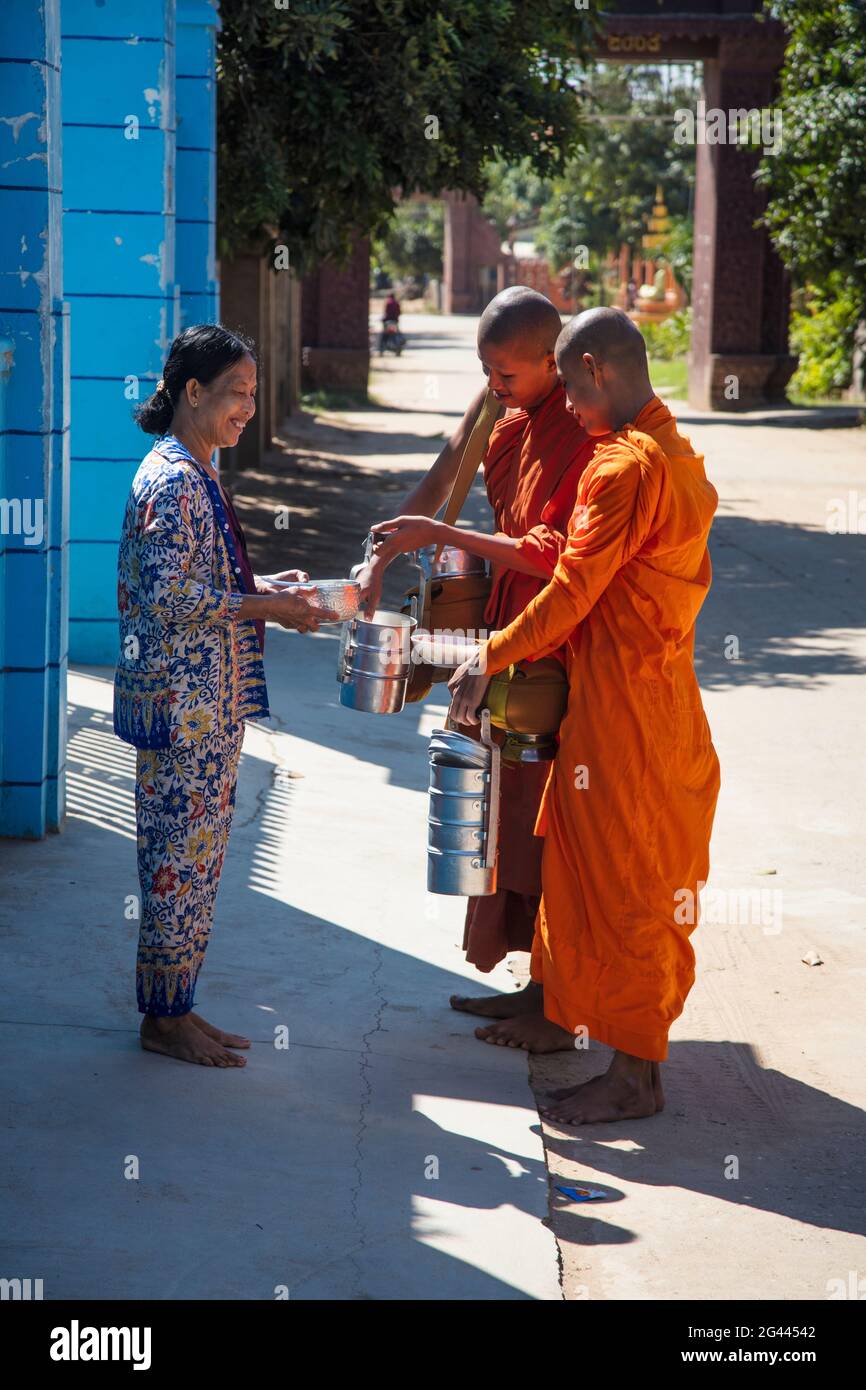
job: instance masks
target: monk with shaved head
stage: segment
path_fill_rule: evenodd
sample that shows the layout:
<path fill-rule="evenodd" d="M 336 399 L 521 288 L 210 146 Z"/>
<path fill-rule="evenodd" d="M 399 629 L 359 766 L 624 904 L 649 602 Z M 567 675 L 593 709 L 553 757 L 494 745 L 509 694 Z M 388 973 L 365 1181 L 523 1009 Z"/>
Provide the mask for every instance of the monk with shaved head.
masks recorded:
<path fill-rule="evenodd" d="M 581 475 L 567 539 L 549 583 L 505 629 L 492 635 L 481 652 L 486 678 L 519 660 L 564 647 L 570 690 L 558 751 L 540 810 L 538 830 L 543 837 L 542 892 L 532 956 L 532 978 L 543 985 L 544 1017 L 527 1015 L 475 1030 L 483 1041 L 540 1051 L 582 1049 L 590 1037 L 616 1049 L 606 1073 L 555 1094 L 544 1115 L 554 1121 L 573 1125 L 653 1115 L 664 1106 L 659 1066 L 667 1057 L 669 1028 L 681 1012 L 695 975 L 691 941 L 699 889 L 708 877 L 710 835 L 719 785 L 719 770 L 693 666 L 695 623 L 712 578 L 706 542 L 718 498 L 697 455 L 651 387 L 643 338 L 635 325 L 618 309 L 594 309 L 577 316 L 563 329 L 556 346 L 556 363 L 573 415 L 596 441 L 593 457 Z M 468 664 L 453 677 L 454 706 L 469 719 L 478 678 Z"/>
<path fill-rule="evenodd" d="M 553 350 L 550 334 L 555 327 L 554 346 L 562 327 L 561 317 L 555 307 L 545 296 L 525 286 L 514 286 L 498 294 L 487 306 L 480 318 L 477 335 L 480 355 L 482 347 L 512 354 L 517 360 L 525 363 L 545 361 Z"/>
<path fill-rule="evenodd" d="M 558 378 L 554 350 L 562 325 L 559 313 L 545 296 L 519 285 L 497 295 L 481 315 L 477 338 L 478 354 L 487 383 L 469 407 L 458 429 L 426 476 L 406 498 L 402 515 L 372 528 L 380 543 L 364 582 L 368 613 L 380 599 L 383 570 L 395 555 L 436 543 L 454 545 L 489 560 L 494 584 L 485 619 L 488 629 L 506 627 L 549 582 L 564 546 L 567 523 L 574 507 L 579 478 L 595 444 L 568 407 L 565 392 Z M 468 961 L 487 973 L 511 951 L 531 949 L 541 889 L 541 841 L 533 835 L 548 764 L 503 765 L 498 888 L 494 895 L 469 900 L 464 936 Z M 449 495 L 467 439 L 489 386 L 504 411 L 495 425 L 482 463 L 495 529 L 489 533 L 448 526 L 432 519 Z M 521 991 L 475 999 L 453 996 L 453 1008 L 502 1019 L 526 1010 L 541 1014 L 541 987 L 533 985 Z M 483 677 L 468 684 L 463 696 L 472 704 L 472 719 L 488 683 Z"/>

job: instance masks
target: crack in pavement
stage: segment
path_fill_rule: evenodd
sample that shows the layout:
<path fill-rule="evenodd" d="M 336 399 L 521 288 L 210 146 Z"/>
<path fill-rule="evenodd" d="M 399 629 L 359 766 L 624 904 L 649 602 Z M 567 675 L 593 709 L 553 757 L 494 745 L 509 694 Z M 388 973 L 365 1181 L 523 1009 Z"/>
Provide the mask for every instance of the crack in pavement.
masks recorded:
<path fill-rule="evenodd" d="M 359 1073 L 361 1084 L 358 1121 L 355 1138 L 355 1158 L 353 1164 L 355 1179 L 349 1193 L 351 1218 L 359 1233 L 359 1242 L 355 1249 L 363 1253 L 367 1244 L 367 1237 L 360 1211 L 360 1201 L 363 1182 L 363 1151 L 365 1135 L 368 1128 L 367 1113 L 372 1097 L 372 1084 L 369 1074 L 373 1053 L 370 1040 L 382 1029 L 382 1017 L 388 1002 L 382 990 L 379 979 L 383 966 L 383 948 L 381 943 L 375 943 L 374 950 L 375 961 L 370 977 L 370 989 L 377 1002 L 372 1026 L 361 1036 L 362 1049 L 359 1056 Z M 356 1294 L 359 1299 L 365 1297 L 361 1284 L 361 1267 L 353 1255 L 351 1261 L 354 1270 Z"/>
<path fill-rule="evenodd" d="M 253 794 L 254 802 L 252 810 L 243 820 L 238 819 L 236 810 L 232 828 L 239 832 L 246 830 L 256 821 L 263 817 L 268 795 L 276 788 L 290 796 L 292 789 L 291 779 L 287 777 L 284 784 L 277 781 L 278 775 L 289 771 L 281 761 L 274 734 L 279 731 L 269 729 L 262 725 L 256 725 L 257 729 L 265 736 L 268 747 L 270 772 L 259 773 L 267 779 Z"/>
<path fill-rule="evenodd" d="M 256 790 L 254 794 L 254 805 L 252 810 L 245 819 L 240 820 L 235 817 L 232 828 L 235 832 L 239 833 L 249 828 L 253 823 L 261 818 L 263 814 L 268 794 L 271 789 L 271 785 L 264 785 Z"/>

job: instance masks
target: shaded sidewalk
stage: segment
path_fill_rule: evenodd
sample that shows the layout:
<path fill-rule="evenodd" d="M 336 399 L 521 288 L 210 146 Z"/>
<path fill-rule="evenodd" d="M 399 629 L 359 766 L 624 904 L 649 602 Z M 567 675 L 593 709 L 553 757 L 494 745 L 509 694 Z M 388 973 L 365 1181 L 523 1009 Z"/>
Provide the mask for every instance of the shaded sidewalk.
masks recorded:
<path fill-rule="evenodd" d="M 11 1122 L 5 1136 L 2 1274 L 44 1279 L 45 1298 L 557 1299 L 560 1295 L 555 1241 L 545 1226 L 547 1181 L 523 1059 L 480 1048 L 446 1002 L 467 980 L 456 942 L 461 903 L 426 906 L 424 796 L 418 785 L 425 760 L 415 712 L 361 732 L 337 706 L 334 637 L 302 638 L 269 630 L 269 682 L 277 729 L 249 726 L 239 778 L 239 803 L 197 1006 L 207 1016 L 254 1039 L 247 1068 L 228 1072 L 190 1067 L 140 1052 L 132 987 L 137 924 L 125 916 L 128 895 L 136 894 L 132 784 L 134 753 L 112 735 L 107 671 L 73 673 L 70 685 L 69 819 L 63 833 L 44 842 L 3 844 L 5 987 L 2 1033 L 17 1060 L 7 1076 Z M 287 1028 L 289 1048 L 274 1045 Z"/>

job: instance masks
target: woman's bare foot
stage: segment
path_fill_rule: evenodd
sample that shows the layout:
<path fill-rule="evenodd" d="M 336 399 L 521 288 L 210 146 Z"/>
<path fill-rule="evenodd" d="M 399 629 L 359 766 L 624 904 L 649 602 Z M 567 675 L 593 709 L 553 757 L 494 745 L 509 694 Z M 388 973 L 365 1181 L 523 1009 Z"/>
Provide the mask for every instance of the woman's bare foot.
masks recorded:
<path fill-rule="evenodd" d="M 523 989 L 510 993 L 501 993 L 490 996 L 470 997 L 455 995 L 450 996 L 450 1005 L 455 1010 L 484 1017 L 498 1019 L 510 1019 L 531 1013 L 541 1013 L 543 1009 L 543 989 L 541 985 L 531 981 Z"/>
<path fill-rule="evenodd" d="M 229 1067 L 246 1065 L 246 1059 L 238 1056 L 209 1036 L 193 1021 L 190 1014 L 175 1018 L 157 1017 L 145 1014 L 140 1031 L 141 1046 L 145 1049 L 183 1061 L 206 1066 Z"/>
<path fill-rule="evenodd" d="M 243 1036 L 225 1032 L 205 1020 L 195 1012 L 190 1012 L 187 1016 L 210 1038 L 226 1047 L 245 1049 L 250 1047 L 250 1040 Z"/>
<path fill-rule="evenodd" d="M 575 1047 L 575 1038 L 564 1029 L 546 1019 L 542 1013 L 524 1014 L 487 1027 L 475 1028 L 475 1038 L 490 1044 L 522 1049 L 532 1053 L 546 1053 L 571 1050 Z"/>
<path fill-rule="evenodd" d="M 647 1117 L 660 1112 L 665 1107 L 658 1064 L 617 1052 L 607 1072 L 579 1085 L 552 1093 L 552 1103 L 539 1108 L 542 1118 L 550 1123 L 573 1126 Z"/>

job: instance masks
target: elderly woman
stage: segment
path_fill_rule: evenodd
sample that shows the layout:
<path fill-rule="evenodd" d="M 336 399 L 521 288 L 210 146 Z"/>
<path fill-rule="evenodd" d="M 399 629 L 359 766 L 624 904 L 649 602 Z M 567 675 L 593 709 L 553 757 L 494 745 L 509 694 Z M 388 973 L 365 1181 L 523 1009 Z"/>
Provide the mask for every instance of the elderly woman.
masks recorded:
<path fill-rule="evenodd" d="M 246 720 L 269 714 L 262 658 L 265 620 L 302 631 L 315 630 L 323 615 L 285 584 L 308 577 L 296 570 L 260 579 L 252 574 L 241 525 L 212 461 L 215 449 L 235 445 L 254 414 L 257 371 L 252 344 L 216 324 L 187 328 L 174 342 L 155 393 L 136 411 L 141 429 L 159 437 L 137 471 L 126 508 L 119 554 L 120 657 L 115 679 L 114 725 L 117 735 L 137 748 L 136 801 L 138 864 L 142 902 L 137 964 L 137 993 L 143 1048 L 189 1062 L 222 1067 L 245 1064 L 235 1049 L 249 1047 L 248 1039 L 221 1031 L 193 1011 L 195 987 L 209 939 L 220 874 L 234 810 L 237 771 Z"/>

